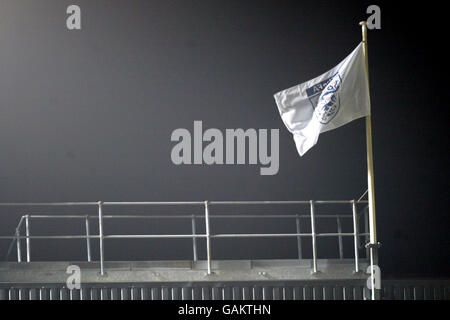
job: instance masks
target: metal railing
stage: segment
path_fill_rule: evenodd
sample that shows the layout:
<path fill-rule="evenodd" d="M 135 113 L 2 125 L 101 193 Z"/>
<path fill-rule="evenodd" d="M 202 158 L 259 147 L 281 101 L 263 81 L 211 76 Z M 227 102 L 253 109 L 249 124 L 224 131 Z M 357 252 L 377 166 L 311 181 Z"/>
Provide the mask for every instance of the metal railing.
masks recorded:
<path fill-rule="evenodd" d="M 23 215 L 19 221 L 13 236 L 0 236 L 0 239 L 11 239 L 6 258 L 8 260 L 15 243 L 17 250 L 17 262 L 22 262 L 21 239 L 26 241 L 26 262 L 31 262 L 31 239 L 86 239 L 87 262 L 92 262 L 91 249 L 91 239 L 99 239 L 99 250 L 100 274 L 105 275 L 104 239 L 192 239 L 193 260 L 198 261 L 197 239 L 202 238 L 206 240 L 206 258 L 208 275 L 212 273 L 211 264 L 212 259 L 211 252 L 211 240 L 222 238 L 259 238 L 290 237 L 297 238 L 298 259 L 303 259 L 302 244 L 302 238 L 309 236 L 312 240 L 312 273 L 319 272 L 317 264 L 317 237 L 337 237 L 339 242 L 339 257 L 343 260 L 344 252 L 343 237 L 353 237 L 354 255 L 354 272 L 359 273 L 359 249 L 361 248 L 360 237 L 365 237 L 366 243 L 368 238 L 367 201 L 344 200 L 338 201 L 215 201 L 193 202 L 69 202 L 43 203 L 0 203 L 0 207 L 11 206 L 29 207 L 44 206 L 69 207 L 78 206 L 96 206 L 98 211 L 97 216 L 81 215 Z M 190 219 L 191 225 L 191 234 L 145 234 L 139 235 L 123 234 L 108 235 L 104 233 L 104 219 L 144 219 Z M 296 233 L 254 233 L 212 234 L 210 230 L 210 219 L 228 219 L 230 218 L 250 218 L 254 219 L 269 218 L 290 218 L 295 219 Z M 228 206 L 230 205 L 309 205 L 309 215 L 293 214 L 277 214 L 267 215 L 243 214 L 225 215 L 221 214 L 211 215 L 210 206 Z M 105 215 L 104 211 L 106 206 L 203 206 L 204 215 L 179 215 L 175 216 L 165 215 Z M 31 236 L 31 219 L 85 219 L 85 235 Z M 351 205 L 351 214 L 316 214 L 316 205 L 333 205 Z M 327 233 L 317 233 L 316 228 L 316 219 L 336 219 L 337 225 L 337 232 Z M 352 218 L 353 232 L 342 232 L 341 219 Z M 300 230 L 300 219 L 310 219 L 311 232 L 305 233 Z M 201 234 L 197 233 L 196 219 L 205 219 L 205 233 Z M 92 234 L 90 228 L 90 219 L 98 219 L 98 234 Z M 359 219 L 362 214 L 365 220 L 365 232 L 359 232 Z M 359 213 L 357 210 L 357 203 L 366 205 Z M 21 235 L 21 228 L 25 222 L 25 235 Z"/>

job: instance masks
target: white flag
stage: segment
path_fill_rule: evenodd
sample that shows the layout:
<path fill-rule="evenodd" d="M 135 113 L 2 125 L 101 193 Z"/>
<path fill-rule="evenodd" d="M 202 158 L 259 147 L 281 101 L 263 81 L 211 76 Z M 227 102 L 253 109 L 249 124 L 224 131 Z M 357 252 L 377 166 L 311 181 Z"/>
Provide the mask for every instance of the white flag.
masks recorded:
<path fill-rule="evenodd" d="M 288 130 L 292 133 L 300 157 L 316 144 L 320 133 L 337 128 L 356 119 L 370 114 L 370 102 L 368 80 L 366 75 L 365 62 L 362 50 L 362 44 L 359 44 L 352 53 L 333 69 L 311 80 L 291 88 L 282 91 L 274 95 L 281 117 Z"/>

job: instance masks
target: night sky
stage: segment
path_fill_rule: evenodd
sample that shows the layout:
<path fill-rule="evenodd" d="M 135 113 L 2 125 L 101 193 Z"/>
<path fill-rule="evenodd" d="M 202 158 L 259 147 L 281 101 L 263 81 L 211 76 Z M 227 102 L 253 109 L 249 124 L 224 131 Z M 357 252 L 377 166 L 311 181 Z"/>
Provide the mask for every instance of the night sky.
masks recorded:
<path fill-rule="evenodd" d="M 321 135 L 318 144 L 303 157 L 298 156 L 291 134 L 284 128 L 273 98 L 274 93 L 315 77 L 334 67 L 356 47 L 362 38 L 359 21 L 367 19 L 366 9 L 371 2 L 278 1 L 97 1 L 1 0 L 0 8 L 0 202 L 107 201 L 294 200 L 332 200 L 357 198 L 367 189 L 364 119 Z M 450 276 L 448 133 L 448 119 L 445 111 L 448 107 L 446 29 L 443 9 L 397 2 L 397 7 L 377 1 L 382 13 L 381 30 L 368 31 L 378 238 L 383 245 L 380 251 L 380 264 L 383 274 L 389 276 Z M 204 128 L 280 129 L 280 167 L 277 176 L 260 176 L 259 165 L 173 165 L 170 156 L 174 143 L 169 140 L 173 129 L 185 128 L 192 132 L 194 120 L 202 120 Z M 106 259 L 189 258 L 189 241 L 128 241 L 106 243 Z M 216 244 L 217 251 L 225 257 L 237 251 L 241 258 L 294 258 L 296 253 L 295 239 L 231 241 Z M 83 259 L 84 246 L 78 241 L 63 240 L 58 242 L 35 241 L 33 256 L 35 260 Z M 156 226 L 146 222 L 109 223 L 107 233 L 144 232 L 189 232 L 189 223 L 170 222 Z M 11 235 L 21 213 L 66 213 L 75 211 L 40 208 L 16 209 L 0 208 L 0 234 Z M 82 224 L 58 221 L 40 222 L 33 224 L 35 234 L 82 233 Z M 229 225 L 228 231 L 250 232 L 269 231 L 291 232 L 292 224 L 261 224 L 245 221 Z M 66 7 L 71 4 L 80 5 L 82 13 L 82 30 L 69 31 L 66 27 Z M 174 210 L 133 208 L 129 213 L 181 213 Z M 5 256 L 9 242 L 0 240 L 0 256 Z M 95 208 L 87 208 L 77 213 L 96 215 Z M 279 207 L 263 209 L 275 213 Z"/>

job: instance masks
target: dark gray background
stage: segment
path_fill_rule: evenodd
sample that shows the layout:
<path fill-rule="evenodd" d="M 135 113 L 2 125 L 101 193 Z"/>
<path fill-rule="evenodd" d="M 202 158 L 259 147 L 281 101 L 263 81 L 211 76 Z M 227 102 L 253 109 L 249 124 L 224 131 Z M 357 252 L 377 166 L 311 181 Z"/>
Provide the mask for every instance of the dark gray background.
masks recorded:
<path fill-rule="evenodd" d="M 291 135 L 285 130 L 272 97 L 276 92 L 319 75 L 338 64 L 361 40 L 359 21 L 365 19 L 368 2 L 266 1 L 45 1 L 1 0 L 0 8 L 0 202 L 87 201 L 270 200 L 355 199 L 366 189 L 365 134 L 363 120 L 357 120 L 337 130 L 321 135 L 318 145 L 301 158 L 297 154 Z M 385 274 L 449 275 L 448 164 L 448 121 L 443 110 L 449 108 L 444 69 L 448 64 L 443 48 L 441 33 L 443 21 L 437 8 L 418 7 L 405 3 L 395 7 L 379 2 L 382 12 L 382 30 L 369 32 L 369 49 L 377 210 L 379 240 L 383 243 L 380 261 Z M 280 128 L 280 171 L 276 176 L 259 176 L 259 166 L 174 166 L 170 159 L 172 131 L 177 128 L 192 128 L 193 120 L 202 120 L 205 128 Z M 38 259 L 77 257 L 80 243 L 38 245 L 33 254 Z M 79 4 L 82 10 L 82 31 L 68 31 L 65 25 L 67 5 Z M 109 246 L 109 258 L 125 257 L 126 253 L 145 252 L 150 243 L 134 242 L 125 247 Z M 258 248 L 260 254 L 275 252 L 281 257 L 295 256 L 295 246 L 274 239 L 269 250 Z M 1 234 L 10 234 L 21 212 L 2 208 Z M 33 228 L 45 234 L 75 231 L 76 227 L 55 223 Z M 223 251 L 236 252 L 243 245 L 223 244 Z M 159 242 L 152 250 L 168 252 L 167 242 Z M 145 229 L 145 224 L 129 224 L 130 230 Z M 247 231 L 255 231 L 253 222 L 247 221 Z M 8 243 L 2 240 L 3 253 Z"/>

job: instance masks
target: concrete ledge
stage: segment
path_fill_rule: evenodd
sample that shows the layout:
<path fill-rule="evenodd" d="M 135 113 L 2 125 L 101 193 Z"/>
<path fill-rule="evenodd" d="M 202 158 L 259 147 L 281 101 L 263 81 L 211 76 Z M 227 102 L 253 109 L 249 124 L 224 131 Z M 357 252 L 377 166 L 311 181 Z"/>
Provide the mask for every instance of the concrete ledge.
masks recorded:
<path fill-rule="evenodd" d="M 40 262 L 20 263 L 6 262 L 0 263 L 0 284 L 13 283 L 60 283 L 65 284 L 68 276 L 66 272 L 68 266 L 73 265 L 80 266 L 83 283 L 163 283 L 222 282 L 237 281 L 241 282 L 250 281 L 286 281 L 309 280 L 347 280 L 367 279 L 367 275 L 363 273 L 354 274 L 354 260 L 318 260 L 318 274 L 311 274 L 312 264 L 311 260 L 224 260 L 222 261 L 212 261 L 212 274 L 208 275 L 206 271 L 206 261 L 160 261 L 126 262 L 105 262 L 106 275 L 102 276 L 98 273 L 100 266 L 98 262 L 87 263 L 83 262 Z M 367 262 L 361 261 L 359 270 L 366 270 Z"/>

